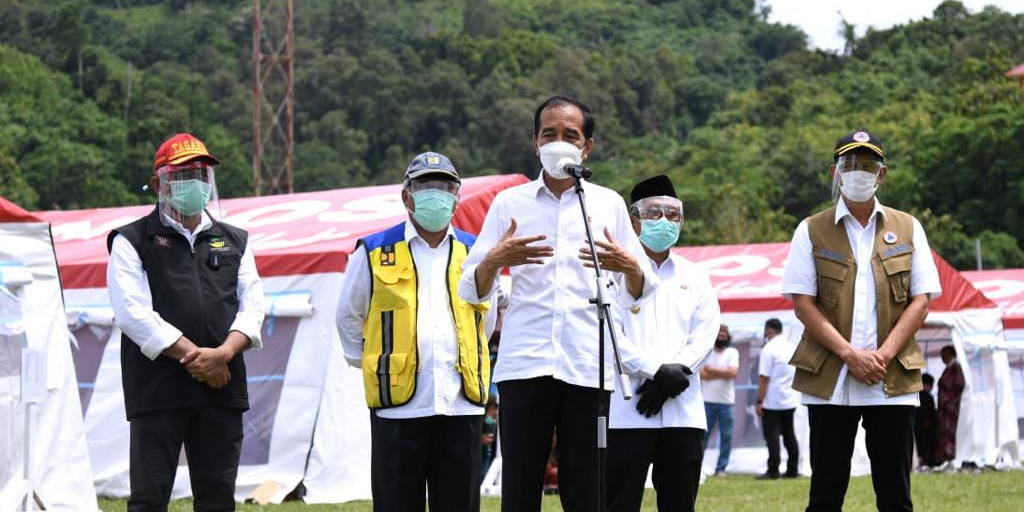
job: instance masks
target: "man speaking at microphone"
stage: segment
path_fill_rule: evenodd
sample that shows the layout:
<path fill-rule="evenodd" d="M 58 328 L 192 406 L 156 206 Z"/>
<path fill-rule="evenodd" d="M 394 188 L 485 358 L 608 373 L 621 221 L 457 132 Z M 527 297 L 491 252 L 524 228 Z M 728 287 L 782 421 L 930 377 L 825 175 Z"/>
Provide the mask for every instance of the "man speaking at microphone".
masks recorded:
<path fill-rule="evenodd" d="M 494 199 L 475 244 L 466 259 L 458 295 L 472 304 L 486 301 L 495 291 L 495 279 L 502 268 L 509 267 L 512 281 L 495 375 L 500 397 L 499 431 L 502 439 L 502 511 L 540 511 L 544 472 L 554 429 L 558 434 L 560 499 L 564 511 L 592 512 L 599 509 L 596 411 L 599 400 L 607 411 L 610 392 L 600 391 L 597 307 L 589 301 L 596 296 L 594 272 L 583 263 L 591 258 L 577 193 L 572 190 L 577 180 L 566 171 L 566 164 L 581 165 L 593 149 L 594 120 L 588 107 L 574 98 L 554 96 L 541 103 L 535 111 L 533 145 L 544 169 L 535 181 L 505 190 Z M 606 293 L 627 309 L 649 293 L 657 283 L 621 198 L 615 191 L 583 181 L 583 188 L 600 264 L 616 285 Z M 624 372 L 652 379 L 669 396 L 677 396 L 690 383 L 682 364 L 661 365 L 640 352 L 623 334 L 619 308 L 613 306 L 610 327 L 617 331 Z M 614 368 L 610 344 L 606 345 L 604 390 L 612 390 Z"/>

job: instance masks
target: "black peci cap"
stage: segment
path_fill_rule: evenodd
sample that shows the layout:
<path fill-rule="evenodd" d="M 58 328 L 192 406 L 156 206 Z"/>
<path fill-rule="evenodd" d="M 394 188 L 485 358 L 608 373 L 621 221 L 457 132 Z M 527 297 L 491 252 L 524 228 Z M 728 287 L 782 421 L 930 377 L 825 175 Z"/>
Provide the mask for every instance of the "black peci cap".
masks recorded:
<path fill-rule="evenodd" d="M 678 199 L 673 184 L 667 176 L 663 175 L 657 175 L 647 179 L 636 184 L 632 190 L 630 204 L 636 203 L 638 201 L 650 197 L 666 196 Z"/>

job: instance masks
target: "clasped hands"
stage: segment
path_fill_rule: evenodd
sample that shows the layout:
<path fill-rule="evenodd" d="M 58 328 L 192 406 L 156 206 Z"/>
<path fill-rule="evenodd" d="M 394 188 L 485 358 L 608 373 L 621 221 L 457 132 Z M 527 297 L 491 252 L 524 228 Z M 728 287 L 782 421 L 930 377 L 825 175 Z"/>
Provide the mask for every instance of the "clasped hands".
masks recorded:
<path fill-rule="evenodd" d="M 877 384 L 883 380 L 886 374 L 888 365 L 891 360 L 878 351 L 864 350 L 853 349 L 844 359 L 849 369 L 850 374 L 857 380 L 865 384 L 873 386 Z"/>
<path fill-rule="evenodd" d="M 689 377 L 693 372 L 686 366 L 676 363 L 661 365 L 652 378 L 644 381 L 636 390 L 639 397 L 636 406 L 638 412 L 648 418 L 658 414 L 667 400 L 676 397 L 690 386 Z"/>
<path fill-rule="evenodd" d="M 195 347 L 188 351 L 179 361 L 186 369 L 193 378 L 208 385 L 212 388 L 218 389 L 227 385 L 231 378 L 228 364 L 233 357 L 223 346 L 217 348 Z"/>

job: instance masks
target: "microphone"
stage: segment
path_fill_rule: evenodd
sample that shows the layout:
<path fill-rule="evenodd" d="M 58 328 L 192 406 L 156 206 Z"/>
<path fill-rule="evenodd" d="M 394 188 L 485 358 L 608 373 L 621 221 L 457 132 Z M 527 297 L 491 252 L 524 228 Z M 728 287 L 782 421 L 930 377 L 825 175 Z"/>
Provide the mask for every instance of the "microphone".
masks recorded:
<path fill-rule="evenodd" d="M 577 164 L 570 158 L 566 157 L 559 160 L 556 166 L 561 169 L 567 174 L 577 179 L 581 179 L 590 178 L 592 175 L 590 168 Z"/>

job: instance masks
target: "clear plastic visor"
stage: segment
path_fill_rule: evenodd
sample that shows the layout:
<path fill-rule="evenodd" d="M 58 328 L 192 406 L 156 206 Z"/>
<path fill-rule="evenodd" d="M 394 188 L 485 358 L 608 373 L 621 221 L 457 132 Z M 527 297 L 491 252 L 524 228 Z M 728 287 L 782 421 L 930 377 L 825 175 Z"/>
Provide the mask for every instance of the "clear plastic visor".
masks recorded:
<path fill-rule="evenodd" d="M 158 204 L 162 218 L 167 217 L 184 226 L 191 229 L 201 221 L 201 216 L 204 211 L 213 219 L 221 219 L 221 214 L 213 166 L 201 161 L 194 161 L 179 165 L 166 165 L 158 169 L 156 173 L 159 179 Z"/>
<path fill-rule="evenodd" d="M 877 176 L 881 169 L 885 166 L 883 162 L 876 157 L 863 154 L 858 154 L 854 153 L 841 156 L 836 160 L 835 167 L 836 172 L 832 175 L 832 197 L 834 201 L 837 201 L 841 195 L 840 186 L 842 182 L 842 175 L 846 173 L 855 171 L 871 173 Z"/>
<path fill-rule="evenodd" d="M 460 183 L 454 180 L 441 177 L 436 177 L 429 175 L 411 180 L 405 183 L 405 188 L 411 193 L 423 190 L 434 189 L 441 190 L 457 196 L 460 188 Z"/>

